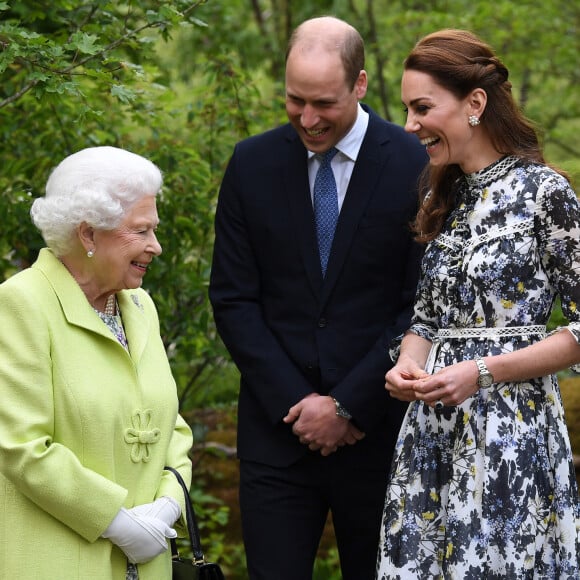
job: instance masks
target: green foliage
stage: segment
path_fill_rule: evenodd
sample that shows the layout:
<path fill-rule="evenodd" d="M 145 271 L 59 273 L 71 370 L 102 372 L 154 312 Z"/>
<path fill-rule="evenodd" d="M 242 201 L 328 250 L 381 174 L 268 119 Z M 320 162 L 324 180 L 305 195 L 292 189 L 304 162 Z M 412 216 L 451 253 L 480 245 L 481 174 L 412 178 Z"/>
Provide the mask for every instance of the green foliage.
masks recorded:
<path fill-rule="evenodd" d="M 245 560 L 242 544 L 227 547 L 224 543 L 223 534 L 219 531 L 226 524 L 228 517 L 228 507 L 219 504 L 214 497 L 200 492 L 197 485 L 191 495 L 200 531 L 202 549 L 207 560 L 219 562 L 227 578 L 244 577 L 236 573 L 242 574 L 245 567 Z M 176 543 L 181 557 L 190 558 L 194 557 L 187 538 L 178 538 Z"/>
<path fill-rule="evenodd" d="M 333 548 L 328 551 L 325 557 L 321 557 L 316 560 L 313 576 L 313 580 L 341 580 L 342 576 L 340 572 L 340 566 L 338 552 L 337 548 Z"/>
<path fill-rule="evenodd" d="M 580 460 L 580 377 L 576 374 L 560 378 L 560 386 L 562 397 L 571 444 L 573 454 Z M 580 481 L 580 470 L 577 468 L 577 476 Z"/>
<path fill-rule="evenodd" d="M 215 336 L 206 297 L 215 195 L 226 155 L 210 144 L 220 138 L 229 149 L 233 140 L 221 137 L 227 124 L 218 116 L 199 133 L 199 120 L 176 106 L 176 95 L 167 82 L 171 74 L 157 63 L 157 54 L 176 26 L 201 27 L 201 20 L 192 18 L 192 9 L 201 2 L 146 2 L 122 4 L 98 1 L 92 3 L 62 2 L 1 5 L 0 39 L 4 48 L 0 55 L 3 82 L 0 91 L 1 151 L 3 172 L 0 178 L 0 205 L 4 218 L 0 249 L 0 273 L 3 279 L 31 263 L 43 243 L 27 217 L 32 199 L 40 193 L 53 165 L 72 152 L 89 145 L 110 144 L 128 148 L 153 160 L 165 173 L 164 195 L 158 207 L 162 224 L 160 236 L 165 252 L 145 281 L 159 308 L 163 335 L 184 399 L 191 395 L 225 359 L 223 348 Z"/>
<path fill-rule="evenodd" d="M 577 97 L 580 5 L 566 0 L 517 2 L 477 0 L 283 0 L 27 0 L 0 0 L 0 211 L 4 219 L 0 236 L 0 281 L 32 263 L 43 243 L 27 215 L 33 198 L 41 194 L 52 167 L 70 153 L 87 146 L 108 144 L 126 148 L 152 159 L 164 171 L 165 185 L 158 207 L 161 220 L 159 235 L 164 251 L 144 280 L 159 309 L 162 335 L 178 383 L 182 412 L 235 400 L 238 377 L 215 331 L 207 297 L 216 197 L 223 171 L 236 140 L 284 122 L 284 51 L 290 32 L 302 19 L 331 13 L 352 22 L 366 38 L 369 90 L 366 101 L 382 115 L 401 124 L 404 119 L 399 94 L 402 61 L 420 36 L 443 27 L 470 28 L 494 46 L 510 69 L 514 92 L 527 115 L 542 126 L 548 159 L 570 171 L 577 186 L 580 182 L 580 102 Z M 203 493 L 203 481 L 197 481 L 194 492 L 203 514 L 211 556 L 227 563 L 231 578 L 243 578 L 243 552 L 219 532 L 228 509 Z M 339 579 L 336 551 L 317 563 L 316 579 Z M 557 307 L 552 324 L 561 323 L 561 310 Z M 204 429 L 195 429 L 199 440 L 207 436 Z"/>
<path fill-rule="evenodd" d="M 40 194 L 52 166 L 69 153 L 88 145 L 109 144 L 125 147 L 153 159 L 165 173 L 164 195 L 159 208 L 162 224 L 160 236 L 165 251 L 144 282 L 158 303 L 164 340 L 179 384 L 184 409 L 233 395 L 218 388 L 208 391 L 207 385 L 220 384 L 228 358 L 216 335 L 206 294 L 211 256 L 213 211 L 222 172 L 236 140 L 284 121 L 283 88 L 284 48 L 292 28 L 303 18 L 330 12 L 353 22 L 367 39 L 369 90 L 367 101 L 387 117 L 402 123 L 403 115 L 397 99 L 403 57 L 421 35 L 446 25 L 472 28 L 495 46 L 510 67 L 515 88 L 528 113 L 544 127 L 549 156 L 578 177 L 578 142 L 579 104 L 576 98 L 579 8 L 560 0 L 549 8 L 540 3 L 440 1 L 422 2 L 381 0 L 319 3 L 315 8 L 307 1 L 253 3 L 250 13 L 245 1 L 217 2 L 123 2 L 60 0 L 52 2 L 0 2 L 0 126 L 2 173 L 0 177 L 0 205 L 4 218 L 0 247 L 0 276 L 4 278 L 32 262 L 43 243 L 26 216 L 32 199 Z"/>

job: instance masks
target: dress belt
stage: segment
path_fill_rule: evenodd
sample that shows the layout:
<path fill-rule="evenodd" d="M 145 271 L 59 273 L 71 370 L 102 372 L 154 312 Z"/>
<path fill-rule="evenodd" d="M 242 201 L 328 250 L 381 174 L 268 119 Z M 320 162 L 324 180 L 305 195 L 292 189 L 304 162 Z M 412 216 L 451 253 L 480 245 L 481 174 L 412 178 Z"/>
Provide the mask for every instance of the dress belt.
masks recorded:
<path fill-rule="evenodd" d="M 531 325 L 529 326 L 501 327 L 478 327 L 456 328 L 447 328 L 438 330 L 436 339 L 457 338 L 496 338 L 533 335 L 538 336 L 546 336 L 546 325 Z"/>
<path fill-rule="evenodd" d="M 543 338 L 546 334 L 546 327 L 543 325 L 528 325 L 530 326 L 507 327 L 479 327 L 451 328 L 439 329 L 435 338 L 433 339 L 432 344 L 425 366 L 425 371 L 431 374 L 442 342 L 446 339 L 490 338 L 500 339 L 505 337 L 526 336 L 535 335 Z"/>

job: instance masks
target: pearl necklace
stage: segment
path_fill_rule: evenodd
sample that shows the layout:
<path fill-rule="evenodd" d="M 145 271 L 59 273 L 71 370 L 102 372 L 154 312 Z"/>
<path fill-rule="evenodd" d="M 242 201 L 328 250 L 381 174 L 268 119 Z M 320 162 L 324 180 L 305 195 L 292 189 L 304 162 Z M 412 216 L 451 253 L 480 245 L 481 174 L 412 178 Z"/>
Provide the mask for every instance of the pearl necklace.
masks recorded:
<path fill-rule="evenodd" d="M 104 314 L 108 315 L 109 316 L 115 316 L 117 312 L 117 306 L 116 295 L 112 293 L 107 299 L 104 310 Z"/>

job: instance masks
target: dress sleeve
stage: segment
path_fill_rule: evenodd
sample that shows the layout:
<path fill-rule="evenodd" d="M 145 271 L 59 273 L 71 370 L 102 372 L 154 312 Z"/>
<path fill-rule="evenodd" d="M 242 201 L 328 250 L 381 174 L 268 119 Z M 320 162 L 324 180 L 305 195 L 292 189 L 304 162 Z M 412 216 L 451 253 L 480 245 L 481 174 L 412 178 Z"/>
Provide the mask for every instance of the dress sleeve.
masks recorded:
<path fill-rule="evenodd" d="M 578 307 L 580 300 L 580 204 L 576 194 L 567 181 L 560 175 L 554 174 L 542 183 L 538 192 L 538 209 L 535 226 L 538 237 L 542 259 L 542 265 L 557 293 L 560 297 L 562 312 L 569 322 L 568 326 L 557 328 L 554 333 L 566 328 L 580 345 L 580 314 Z M 580 363 L 572 367 L 573 371 L 580 372 Z"/>
<path fill-rule="evenodd" d="M 415 323 L 411 325 L 408 331 L 427 340 L 432 342 L 435 338 L 436 332 L 435 328 L 425 324 Z M 394 364 L 396 363 L 399 357 L 403 338 L 406 334 L 402 333 L 392 340 L 389 346 L 389 355 Z"/>
<path fill-rule="evenodd" d="M 437 316 L 434 306 L 434 301 L 432 295 L 432 286 L 426 272 L 428 257 L 432 248 L 430 243 L 426 249 L 421 265 L 421 272 L 416 291 L 413 309 L 413 313 L 408 331 L 432 342 L 437 334 Z M 392 362 L 396 363 L 400 353 L 401 344 L 405 333 L 402 333 L 390 341 L 388 351 Z"/>

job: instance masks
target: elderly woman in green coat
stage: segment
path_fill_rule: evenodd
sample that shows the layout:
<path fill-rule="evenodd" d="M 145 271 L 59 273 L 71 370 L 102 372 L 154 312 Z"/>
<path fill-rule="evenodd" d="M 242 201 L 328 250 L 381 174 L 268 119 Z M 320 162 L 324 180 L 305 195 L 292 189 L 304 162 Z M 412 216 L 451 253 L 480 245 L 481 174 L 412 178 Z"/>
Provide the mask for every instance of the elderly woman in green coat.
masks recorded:
<path fill-rule="evenodd" d="M 127 151 L 111 147 L 93 147 L 74 153 L 59 164 L 49 177 L 45 196 L 35 200 L 30 214 L 49 248 L 42 249 L 35 264 L 0 284 L 0 538 L 0 578 L 26 580 L 124 579 L 159 580 L 171 578 L 171 559 L 167 538 L 174 537 L 181 518 L 183 495 L 174 476 L 163 467 L 173 466 L 190 482 L 192 468 L 188 456 L 192 441 L 190 428 L 179 415 L 176 388 L 160 336 L 157 312 L 148 294 L 139 287 L 152 260 L 162 252 L 155 233 L 159 222 L 155 200 L 162 184 L 161 172 L 152 162 Z"/>

